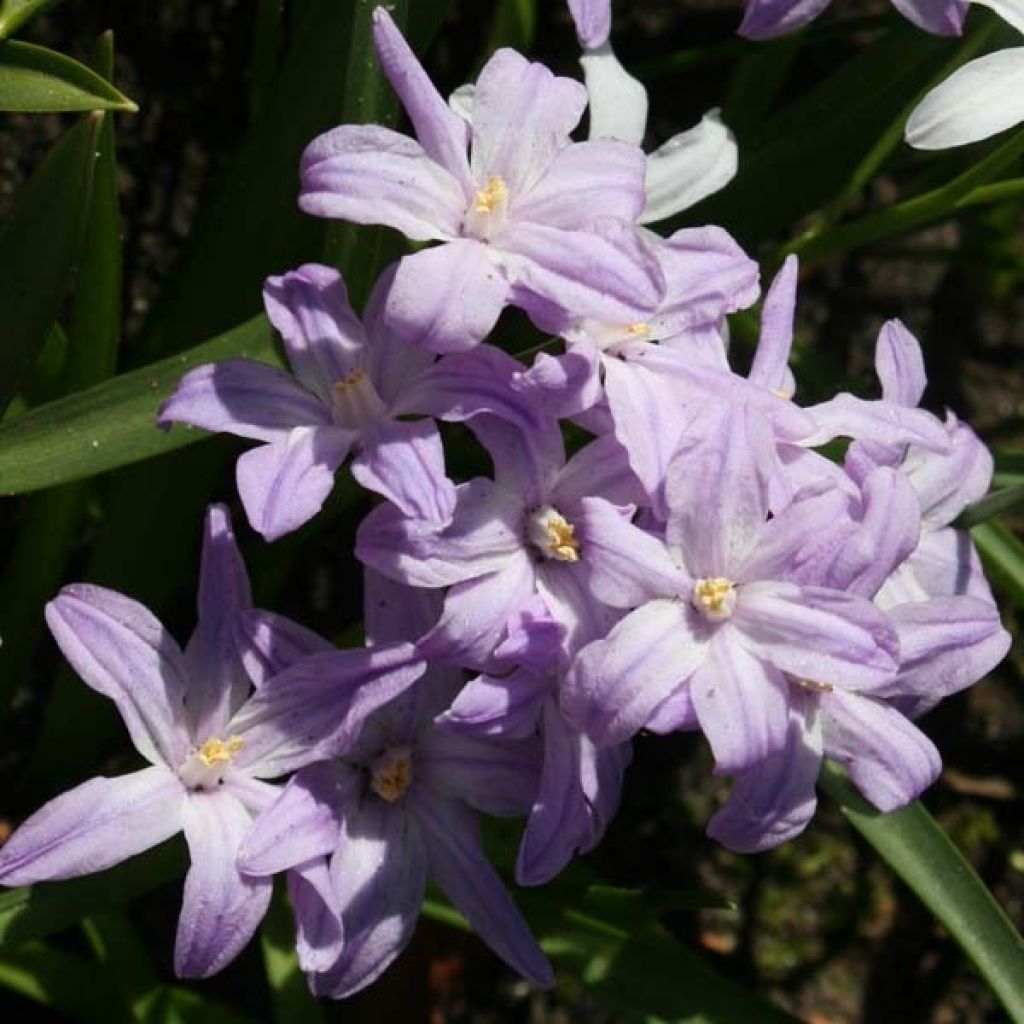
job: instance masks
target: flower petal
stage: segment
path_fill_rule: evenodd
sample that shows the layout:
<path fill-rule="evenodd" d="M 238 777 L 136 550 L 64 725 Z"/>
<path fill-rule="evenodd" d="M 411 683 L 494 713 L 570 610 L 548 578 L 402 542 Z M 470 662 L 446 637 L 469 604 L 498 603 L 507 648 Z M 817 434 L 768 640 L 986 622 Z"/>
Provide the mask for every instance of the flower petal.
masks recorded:
<path fill-rule="evenodd" d="M 939 452 L 949 452 L 950 443 L 941 421 L 925 410 L 908 408 L 885 401 L 867 401 L 846 393 L 841 393 L 832 399 L 803 410 L 813 422 L 816 429 L 798 442 L 802 445 L 816 447 L 838 437 L 849 437 L 888 445 L 901 444 L 915 444 Z"/>
<path fill-rule="evenodd" d="M 727 803 L 712 817 L 707 829 L 708 835 L 740 854 L 759 852 L 776 847 L 800 834 L 813 817 L 817 803 L 815 786 L 821 767 L 823 746 L 821 727 L 813 697 L 809 695 L 797 701 L 790 714 L 786 743 L 782 750 L 737 777 Z"/>
<path fill-rule="evenodd" d="M 593 138 L 589 141 L 568 145 L 559 152 L 542 178 L 528 192 L 512 201 L 509 218 L 569 230 L 588 225 L 594 218 L 594 211 L 600 211 L 601 216 L 634 223 L 643 207 L 645 157 L 638 147 L 614 138 Z"/>
<path fill-rule="evenodd" d="M 845 767 L 857 788 L 883 813 L 889 813 L 916 799 L 938 776 L 941 769 L 940 755 L 931 740 L 901 714 L 883 702 L 867 696 L 837 690 L 823 696 L 821 707 L 825 754 Z"/>
<path fill-rule="evenodd" d="M 529 188 L 543 175 L 558 152 L 571 142 L 570 135 L 582 116 L 587 100 L 585 88 L 571 79 L 557 76 L 541 64 L 528 61 L 513 50 L 501 49 L 491 57 L 480 73 L 476 86 L 473 105 L 471 166 L 474 180 L 481 186 L 492 176 L 502 177 L 512 199 Z"/>
<path fill-rule="evenodd" d="M 101 871 L 159 844 L 180 831 L 186 791 L 176 776 L 167 768 L 157 765 L 117 778 L 96 777 L 51 800 L 30 817 L 0 846 L 0 880 L 4 886 L 30 885 L 38 882 L 76 877 Z"/>
<path fill-rule="evenodd" d="M 884 324 L 878 336 L 875 352 L 875 367 L 881 386 L 884 400 L 910 408 L 918 406 L 924 393 L 927 381 L 922 352 L 919 342 L 900 320 L 891 320 Z"/>
<path fill-rule="evenodd" d="M 444 454 L 441 437 L 433 420 L 423 419 L 416 421 L 391 421 L 363 435 L 358 453 L 351 463 L 352 476 L 364 487 L 385 497 L 407 516 L 441 525 L 450 524 L 456 505 L 456 488 L 445 473 Z"/>
<path fill-rule="evenodd" d="M 732 621 L 743 634 L 743 643 L 752 654 L 800 680 L 857 690 L 869 689 L 886 683 L 894 677 L 899 653 L 898 640 L 891 625 L 883 614 L 864 598 L 825 588 L 781 583 L 754 583 L 741 587 Z"/>
<path fill-rule="evenodd" d="M 187 687 L 186 663 L 178 645 L 158 620 L 142 605 L 112 590 L 87 584 L 75 584 L 64 587 L 56 598 L 46 606 L 45 615 L 48 626 L 63 654 L 88 686 L 114 701 L 137 750 L 148 762 L 175 767 L 185 759 L 189 742 L 184 710 Z"/>
<path fill-rule="evenodd" d="M 478 676 L 465 685 L 450 708 L 437 718 L 437 726 L 449 734 L 469 736 L 499 736 L 513 738 L 528 738 L 536 733 L 544 700 L 550 689 L 550 684 L 545 674 L 524 667 L 502 677 L 487 675 Z"/>
<path fill-rule="evenodd" d="M 522 548 L 521 530 L 522 510 L 516 495 L 484 478 L 477 478 L 456 487 L 456 506 L 452 522 L 441 530 L 434 524 L 406 517 L 394 506 L 382 505 L 372 511 L 362 522 L 357 533 L 356 556 L 365 564 L 399 581 L 420 587 L 438 587 L 473 579 L 503 569 Z"/>
<path fill-rule="evenodd" d="M 738 166 L 738 148 L 734 134 L 721 120 L 720 111 L 716 108 L 707 112 L 697 126 L 673 136 L 647 157 L 646 176 L 646 203 L 638 222 L 646 225 L 667 219 L 694 206 L 703 199 L 721 190 L 735 177 Z"/>
<path fill-rule="evenodd" d="M 268 317 L 282 337 L 291 367 L 304 386 L 317 395 L 329 407 L 333 386 L 365 363 L 367 343 L 363 327 L 351 308 L 344 280 L 336 269 L 316 264 L 307 264 L 278 277 L 269 277 L 264 284 L 263 297 Z"/>
<path fill-rule="evenodd" d="M 387 327 L 406 342 L 437 353 L 466 351 L 479 343 L 491 332 L 509 297 L 509 284 L 485 245 L 472 239 L 459 239 L 403 257 L 398 266 L 394 281 L 385 301 L 382 317 Z"/>
<path fill-rule="evenodd" d="M 374 982 L 410 942 L 424 894 L 427 868 L 426 854 L 420 831 L 404 805 L 391 805 L 371 796 L 345 816 L 341 842 L 330 868 L 346 937 L 340 958 L 330 970 L 311 979 L 315 994 L 344 998 Z"/>
<path fill-rule="evenodd" d="M 250 684 L 241 659 L 237 639 L 238 618 L 251 604 L 251 590 L 248 576 L 235 540 L 229 513 L 225 505 L 215 504 L 208 507 L 205 519 L 198 594 L 198 622 L 184 653 L 188 668 L 186 712 L 195 738 L 220 735 L 230 716 L 244 700 Z"/>
<path fill-rule="evenodd" d="M 629 465 L 628 452 L 614 435 L 606 434 L 586 444 L 573 455 L 559 472 L 552 487 L 552 501 L 560 508 L 575 508 L 585 497 L 599 495 L 612 504 L 622 506 L 642 503 L 644 496 L 643 490 Z"/>
<path fill-rule="evenodd" d="M 282 439 L 246 452 L 239 459 L 235 468 L 238 490 L 251 525 L 269 541 L 273 541 L 305 524 L 319 512 L 333 487 L 335 473 L 347 455 L 353 439 L 352 432 L 332 427 L 297 427 Z"/>
<path fill-rule="evenodd" d="M 264 810 L 242 840 L 237 857 L 239 868 L 248 875 L 267 876 L 333 853 L 339 842 L 342 816 L 346 807 L 357 800 L 363 785 L 363 777 L 358 771 L 338 761 L 325 761 L 304 768 L 291 778 L 274 802 Z"/>
<path fill-rule="evenodd" d="M 919 27 L 934 34 L 946 36 L 957 36 L 962 33 L 964 20 L 968 9 L 968 0 L 893 0 L 893 4 L 902 14 Z"/>
<path fill-rule="evenodd" d="M 693 615 L 676 600 L 655 600 L 647 603 L 619 622 L 605 639 L 591 643 L 580 652 L 571 666 L 562 693 L 562 708 L 568 720 L 601 747 L 623 743 L 642 729 L 661 703 L 690 677 L 706 656 L 706 642 Z"/>
<path fill-rule="evenodd" d="M 975 59 L 960 68 L 927 95 L 911 114 L 906 127 L 906 140 L 913 147 L 926 150 L 944 149 L 979 141 L 1010 128 L 1024 120 L 1024 46 L 1000 50 Z"/>
<path fill-rule="evenodd" d="M 250 609 L 239 615 L 235 625 L 236 633 L 235 642 L 240 650 L 243 663 L 251 681 L 256 688 L 262 687 L 268 680 L 302 658 L 335 650 L 333 645 L 312 631 L 278 614 L 257 609 Z"/>
<path fill-rule="evenodd" d="M 725 626 L 718 631 L 708 647 L 706 659 L 693 674 L 688 686 L 700 726 L 712 747 L 716 774 L 738 774 L 777 754 L 785 747 L 789 720 L 789 687 L 781 673 L 745 649 L 731 627 Z"/>
<path fill-rule="evenodd" d="M 469 132 L 466 122 L 451 110 L 435 87 L 385 8 L 377 6 L 372 14 L 374 43 L 381 69 L 397 94 L 412 123 L 416 136 L 429 156 L 467 186 L 466 200 L 473 198 L 468 191 L 469 167 L 467 156 Z"/>
<path fill-rule="evenodd" d="M 181 378 L 173 394 L 160 406 L 156 424 L 164 429 L 175 423 L 183 423 L 213 432 L 223 432 L 266 442 L 282 439 L 296 426 L 329 423 L 329 412 L 319 399 L 300 385 L 292 376 L 271 365 L 245 359 L 231 359 L 196 367 Z"/>
<path fill-rule="evenodd" d="M 589 100 L 589 139 L 611 138 L 640 147 L 643 142 L 646 131 L 649 104 L 645 87 L 625 70 L 605 38 L 603 42 L 592 47 L 580 58 Z"/>
<path fill-rule="evenodd" d="M 751 39 L 764 39 L 784 34 L 804 26 L 815 18 L 827 7 L 831 0 L 748 0 L 744 18 L 739 30 L 739 34 Z"/>
<path fill-rule="evenodd" d="M 759 341 L 748 379 L 752 382 L 773 391 L 781 389 L 786 374 L 792 346 L 799 266 L 797 256 L 790 254 L 775 278 L 764 300 Z"/>
<path fill-rule="evenodd" d="M 362 224 L 379 224 L 393 227 L 415 241 L 442 240 L 459 236 L 467 203 L 462 185 L 449 171 L 432 159 L 418 142 L 382 126 L 352 124 L 339 126 L 313 140 L 303 154 L 300 165 L 301 185 L 298 207 L 308 214 Z"/>
<path fill-rule="evenodd" d="M 411 800 L 411 808 L 423 832 L 430 874 L 457 910 L 461 912 L 472 928 L 500 957 L 521 974 L 543 986 L 553 986 L 554 978 L 550 966 L 498 875 L 488 862 L 483 851 L 476 817 L 460 803 L 419 792 Z"/>
<path fill-rule="evenodd" d="M 611 0 L 568 0 L 568 5 L 580 45 L 588 51 L 606 44 L 611 28 Z"/>
<path fill-rule="evenodd" d="M 241 840 L 251 824 L 250 814 L 230 792 L 215 791 L 191 793 L 184 805 L 183 825 L 192 863 L 186 876 L 174 952 L 175 973 L 180 977 L 207 977 L 217 972 L 233 960 L 248 943 L 269 907 L 272 890 L 272 880 L 255 878 L 241 874 L 235 862 Z"/>
<path fill-rule="evenodd" d="M 287 872 L 287 886 L 296 924 L 296 954 L 302 971 L 315 973 L 327 970 L 335 963 L 341 954 L 344 938 L 342 920 L 334 907 L 336 902 L 327 859 L 320 859 Z"/>

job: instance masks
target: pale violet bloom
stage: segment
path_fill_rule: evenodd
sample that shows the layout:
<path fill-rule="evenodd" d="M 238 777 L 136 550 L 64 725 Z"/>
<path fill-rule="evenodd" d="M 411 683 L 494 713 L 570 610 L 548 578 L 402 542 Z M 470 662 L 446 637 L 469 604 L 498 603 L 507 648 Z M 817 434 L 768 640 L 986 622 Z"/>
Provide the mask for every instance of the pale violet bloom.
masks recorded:
<path fill-rule="evenodd" d="M 271 894 L 270 882 L 239 871 L 235 863 L 240 843 L 256 816 L 275 800 L 279 789 L 263 780 L 279 777 L 315 756 L 320 741 L 360 726 L 370 712 L 395 696 L 421 675 L 425 667 L 410 644 L 385 644 L 371 652 L 336 652 L 310 660 L 280 688 L 271 680 L 252 696 L 235 639 L 240 620 L 249 607 L 249 584 L 224 507 L 212 506 L 207 515 L 198 601 L 199 622 L 184 653 L 159 621 L 142 605 L 112 590 L 81 584 L 66 586 L 46 608 L 46 621 L 65 657 L 89 686 L 114 701 L 135 747 L 149 766 L 114 778 L 98 776 L 51 800 L 21 825 L 0 850 L 0 884 L 12 886 L 80 876 L 104 870 L 183 832 L 190 852 L 173 962 L 178 976 L 206 977 L 230 963 L 248 942 L 266 912 Z M 311 860 L 292 881 L 302 947 L 336 950 L 342 937 L 336 921 L 333 930 L 325 918 L 315 927 L 308 898 L 325 884 L 325 866 Z M 312 684 L 325 698 L 311 710 L 307 692 Z"/>
<path fill-rule="evenodd" d="M 725 187 L 737 173 L 738 151 L 734 136 L 722 122 L 718 109 L 708 112 L 696 127 L 674 135 L 647 156 L 645 177 L 646 201 L 638 223 L 649 224 L 666 219 L 695 205 L 701 200 Z M 645 87 L 627 72 L 616 56 L 608 40 L 611 22 L 611 0 L 569 0 L 569 6 L 584 54 L 581 58 L 589 101 L 589 134 L 591 139 L 611 138 L 642 146 L 647 129 L 648 99 Z"/>
<path fill-rule="evenodd" d="M 746 12 L 739 33 L 751 39 L 771 38 L 793 31 L 810 23 L 830 5 L 831 0 L 747 0 Z M 934 34 L 952 36 L 961 34 L 969 0 L 892 0 L 893 6 L 918 27 Z"/>
<path fill-rule="evenodd" d="M 535 294 L 585 315 L 632 322 L 657 304 L 664 286 L 658 268 L 627 230 L 612 237 L 594 232 L 594 225 L 610 219 L 632 227 L 644 206 L 644 155 L 638 147 L 608 138 L 575 143 L 570 135 L 585 111 L 588 96 L 583 86 L 505 48 L 493 55 L 479 75 L 469 124 L 445 103 L 384 8 L 374 10 L 374 39 L 380 65 L 408 112 L 416 139 L 376 125 L 342 125 L 313 140 L 302 157 L 300 208 L 314 215 L 393 227 L 413 240 L 441 242 L 401 259 L 385 307 L 385 316 L 403 337 L 437 353 L 472 348 L 491 330 L 505 305 Z"/>
<path fill-rule="evenodd" d="M 994 52 L 968 62 L 928 94 L 911 114 L 906 127 L 906 140 L 913 147 L 924 150 L 938 150 L 977 142 L 1024 122 L 1024 45 Z M 1024 0 L 973 0 L 992 9 L 1019 32 L 1024 33 Z"/>

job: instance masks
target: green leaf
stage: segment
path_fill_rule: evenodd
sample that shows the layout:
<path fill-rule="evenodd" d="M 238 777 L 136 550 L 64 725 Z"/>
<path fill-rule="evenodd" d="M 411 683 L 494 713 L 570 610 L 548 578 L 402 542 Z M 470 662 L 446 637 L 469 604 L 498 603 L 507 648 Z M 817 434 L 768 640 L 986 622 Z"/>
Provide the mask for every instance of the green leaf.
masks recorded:
<path fill-rule="evenodd" d="M 1024 483 L 992 492 L 984 498 L 968 506 L 964 510 L 953 525 L 959 528 L 971 528 L 981 524 L 994 517 L 1010 510 L 1024 502 Z"/>
<path fill-rule="evenodd" d="M 981 555 L 986 572 L 994 585 L 1008 596 L 1018 608 L 1024 608 L 1024 544 L 1000 523 L 987 522 L 972 528 L 971 535 Z"/>
<path fill-rule="evenodd" d="M 25 23 L 48 8 L 55 5 L 60 0 L 4 0 L 0 7 L 0 40 L 6 39 L 13 34 Z"/>
<path fill-rule="evenodd" d="M 270 324 L 260 315 L 230 331 L 181 354 L 119 376 L 107 382 L 34 409 L 0 430 L 0 494 L 7 495 L 55 486 L 168 452 L 208 436 L 201 431 L 179 426 L 165 433 L 154 425 L 158 406 L 173 390 L 184 372 L 194 366 L 231 357 L 251 358 L 279 365 Z"/>
<path fill-rule="evenodd" d="M 993 480 L 993 486 L 1000 488 L 1016 486 L 1024 483 L 1024 452 L 1018 451 L 1004 451 L 995 451 L 995 470 Z"/>
<path fill-rule="evenodd" d="M 950 932 L 1001 1001 L 1011 1018 L 1018 1024 L 1024 1023 L 1024 941 L 973 868 L 919 801 L 891 814 L 882 814 L 861 797 L 838 768 L 827 763 L 818 783 L 841 807 L 846 817 Z"/>
<path fill-rule="evenodd" d="M 94 174 L 96 142 L 103 115 L 96 112 L 85 117 L 60 140 L 18 194 L 15 205 L 0 230 L 0 321 L 4 326 L 4 343 L 0 348 L 0 414 L 4 410 L 35 361 L 57 317 L 67 285 L 79 255 L 89 209 Z"/>
<path fill-rule="evenodd" d="M 60 53 L 28 43 L 8 40 L 0 44 L 0 110 L 14 112 L 37 113 L 111 110 L 136 112 L 139 108 L 106 80 L 86 66 Z"/>
<path fill-rule="evenodd" d="M 0 895 L 0 949 L 11 950 L 69 927 L 93 914 L 111 909 L 184 875 L 186 866 L 185 846 L 181 841 L 171 841 L 103 872 L 77 879 L 12 889 Z"/>

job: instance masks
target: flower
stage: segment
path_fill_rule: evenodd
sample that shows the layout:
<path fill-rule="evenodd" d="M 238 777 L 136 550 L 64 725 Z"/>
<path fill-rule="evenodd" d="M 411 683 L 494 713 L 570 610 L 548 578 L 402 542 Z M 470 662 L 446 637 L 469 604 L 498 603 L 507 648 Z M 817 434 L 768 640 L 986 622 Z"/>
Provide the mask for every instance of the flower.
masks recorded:
<path fill-rule="evenodd" d="M 745 15 L 739 31 L 741 35 L 754 39 L 770 38 L 801 28 L 816 18 L 829 6 L 830 0 L 747 0 Z M 934 34 L 952 36 L 961 34 L 969 0 L 892 0 L 893 4 L 902 14 L 919 27 Z"/>
<path fill-rule="evenodd" d="M 905 130 L 906 141 L 913 147 L 924 150 L 944 149 L 978 141 L 1008 129 L 1024 121 L 1024 46 L 994 52 L 968 62 L 926 95 L 910 115 Z M 973 0 L 991 8 L 1019 32 L 1024 33 L 1024 0 Z"/>
<path fill-rule="evenodd" d="M 115 702 L 135 747 L 150 766 L 117 778 L 96 777 L 52 800 L 24 822 L 0 850 L 0 883 L 14 886 L 102 871 L 183 831 L 191 854 L 173 956 L 177 975 L 202 978 L 221 970 L 245 947 L 266 911 L 271 895 L 269 881 L 243 874 L 234 866 L 239 846 L 254 817 L 273 801 L 278 790 L 262 780 L 289 772 L 298 753 L 314 746 L 325 725 L 290 704 L 268 710 L 266 696 L 275 690 L 272 685 L 252 697 L 234 639 L 239 618 L 249 606 L 249 582 L 235 544 L 227 511 L 212 505 L 207 514 L 199 592 L 199 622 L 184 653 L 150 611 L 120 593 L 80 583 L 66 587 L 46 608 L 47 623 L 62 651 L 86 683 Z M 343 682 L 367 683 L 359 692 L 360 707 L 343 688 L 332 710 L 340 714 L 326 728 L 353 725 L 420 675 L 424 667 L 409 644 L 388 646 L 355 674 L 343 658 L 317 664 L 319 681 L 338 688 L 340 666 Z M 316 865 L 295 885 L 316 885 Z"/>
<path fill-rule="evenodd" d="M 411 119 L 418 141 L 379 126 L 343 125 L 312 141 L 302 158 L 300 207 L 315 215 L 394 227 L 414 240 L 443 242 L 401 259 L 383 312 L 402 336 L 436 352 L 468 349 L 492 329 L 504 305 L 535 294 L 583 314 L 632 322 L 658 303 L 663 286 L 658 269 L 625 234 L 616 244 L 591 230 L 595 221 L 608 219 L 633 225 L 644 204 L 644 158 L 639 148 L 607 138 L 574 144 L 569 137 L 586 107 L 586 93 L 581 85 L 503 48 L 483 67 L 476 89 L 470 125 L 443 101 L 384 8 L 374 11 L 374 38 L 380 63 Z"/>
<path fill-rule="evenodd" d="M 245 873 L 264 877 L 303 863 L 329 856 L 330 888 L 322 893 L 327 909 L 339 915 L 346 939 L 335 961 L 307 973 L 313 993 L 342 999 L 371 983 L 392 963 L 411 939 L 428 876 L 435 881 L 486 942 L 517 971 L 545 986 L 554 983 L 551 968 L 482 849 L 475 810 L 505 816 L 526 813 L 537 787 L 537 740 L 479 739 L 449 735 L 435 728 L 434 717 L 449 703 L 462 680 L 448 671 L 435 669 L 419 685 L 377 712 L 337 757 L 302 768 L 245 837 L 239 861 Z M 436 604 L 426 595 L 367 574 L 366 627 L 373 640 L 400 642 L 425 630 L 436 614 Z"/>
<path fill-rule="evenodd" d="M 441 523 L 449 522 L 454 506 L 454 486 L 445 474 L 442 442 L 432 419 L 406 420 L 412 412 L 458 421 L 484 410 L 530 422 L 534 419 L 510 388 L 511 376 L 519 369 L 516 361 L 491 347 L 437 361 L 431 355 L 405 344 L 381 324 L 379 315 L 393 273 L 385 271 L 375 291 L 362 324 L 352 312 L 342 276 L 333 268 L 309 264 L 266 282 L 263 296 L 269 318 L 283 338 L 293 375 L 254 360 L 236 359 L 200 366 L 186 374 L 158 414 L 161 427 L 180 422 L 265 442 L 237 460 L 237 486 L 251 525 L 270 541 L 301 526 L 319 511 L 334 485 L 335 472 L 353 448 L 352 474 L 360 484 L 385 496 L 411 516 Z"/>

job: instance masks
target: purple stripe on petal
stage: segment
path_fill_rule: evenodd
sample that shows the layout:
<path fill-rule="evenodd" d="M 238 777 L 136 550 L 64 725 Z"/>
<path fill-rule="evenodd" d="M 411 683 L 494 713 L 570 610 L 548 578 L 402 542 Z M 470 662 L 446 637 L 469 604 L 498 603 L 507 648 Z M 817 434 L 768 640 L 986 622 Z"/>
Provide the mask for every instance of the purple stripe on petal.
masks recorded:
<path fill-rule="evenodd" d="M 423 832 L 431 878 L 438 884 L 455 908 L 463 914 L 475 932 L 507 963 L 526 977 L 545 987 L 553 985 L 554 977 L 550 966 L 495 870 L 488 862 L 482 849 L 477 818 L 460 803 L 419 792 L 413 796 L 412 809 Z"/>
<path fill-rule="evenodd" d="M 0 882 L 7 886 L 31 885 L 37 882 L 69 878 L 101 871 L 161 843 L 177 833 L 182 828 L 182 807 L 187 795 L 177 777 L 164 766 L 154 766 L 117 778 L 96 777 L 51 800 L 23 823 L 0 848 Z"/>
<path fill-rule="evenodd" d="M 305 524 L 319 512 L 333 487 L 335 473 L 347 455 L 353 439 L 352 432 L 332 427 L 297 427 L 285 438 L 245 453 L 238 460 L 236 470 L 238 490 L 251 525 L 268 540 L 275 540 Z"/>
<path fill-rule="evenodd" d="M 185 715 L 187 680 L 185 660 L 178 645 L 157 619 L 143 606 L 117 592 L 87 584 L 74 584 L 63 588 L 58 596 L 45 607 L 47 625 L 64 655 L 87 685 L 114 701 L 138 752 L 149 761 L 175 767 L 186 757 L 189 741 Z"/>
<path fill-rule="evenodd" d="M 174 393 L 160 407 L 157 424 L 165 429 L 174 423 L 184 423 L 213 432 L 223 432 L 270 443 L 287 436 L 288 431 L 297 426 L 323 424 L 330 422 L 329 411 L 315 395 L 301 386 L 292 376 L 275 367 L 251 360 L 233 359 L 200 366 L 186 373 L 179 382 Z"/>
<path fill-rule="evenodd" d="M 174 953 L 175 973 L 180 977 L 207 977 L 219 971 L 234 959 L 248 943 L 269 907 L 272 889 L 271 880 L 242 875 L 235 863 L 240 844 L 251 823 L 250 815 L 233 794 L 223 791 L 191 793 L 184 804 L 183 825 L 192 863 L 186 877 Z"/>

